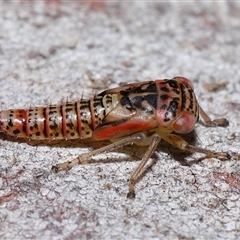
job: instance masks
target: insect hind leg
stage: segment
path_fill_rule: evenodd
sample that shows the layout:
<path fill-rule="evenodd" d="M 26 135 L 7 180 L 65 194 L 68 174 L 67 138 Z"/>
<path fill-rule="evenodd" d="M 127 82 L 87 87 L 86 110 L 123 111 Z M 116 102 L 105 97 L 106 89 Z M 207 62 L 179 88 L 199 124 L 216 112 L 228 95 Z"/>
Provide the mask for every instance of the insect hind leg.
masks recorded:
<path fill-rule="evenodd" d="M 91 157 L 105 152 L 109 152 L 118 148 L 134 143 L 142 142 L 146 140 L 147 138 L 145 133 L 138 133 L 125 138 L 124 138 L 120 140 L 106 146 L 92 151 L 87 153 L 82 154 L 76 158 L 71 161 L 66 162 L 55 165 L 57 166 L 52 166 L 52 169 L 51 169 L 54 173 L 58 173 L 60 171 L 64 170 L 68 170 L 77 165 L 82 164 L 87 164 L 91 162 Z"/>

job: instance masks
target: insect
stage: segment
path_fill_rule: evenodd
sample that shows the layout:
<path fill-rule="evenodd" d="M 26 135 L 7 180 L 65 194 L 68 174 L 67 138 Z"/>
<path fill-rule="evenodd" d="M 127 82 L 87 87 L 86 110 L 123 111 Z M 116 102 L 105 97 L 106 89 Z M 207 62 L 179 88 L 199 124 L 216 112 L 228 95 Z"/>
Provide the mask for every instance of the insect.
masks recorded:
<path fill-rule="evenodd" d="M 135 185 L 142 173 L 145 166 L 149 159 L 156 149 L 161 139 L 184 151 L 204 153 L 206 157 L 212 157 L 222 159 L 231 159 L 230 153 L 224 152 L 217 152 L 194 146 L 189 144 L 176 134 L 187 134 L 193 130 L 200 115 L 208 127 L 220 126 L 224 127 L 228 125 L 228 121 L 224 118 L 212 120 L 210 118 L 199 105 L 195 96 L 192 83 L 187 79 L 183 77 L 175 77 L 171 79 L 159 80 L 128 84 L 120 87 L 107 90 L 99 94 L 88 100 L 84 99 L 74 102 L 68 102 L 57 105 L 51 105 L 44 107 L 31 107 L 28 109 L 20 109 L 4 110 L 0 112 L 0 131 L 6 134 L 20 138 L 36 139 L 38 140 L 81 139 L 90 138 L 96 141 L 107 140 L 114 141 L 110 145 L 82 154 L 77 158 L 70 161 L 58 164 L 52 167 L 52 171 L 56 173 L 60 171 L 69 169 L 76 165 L 89 163 L 92 156 L 109 151 L 134 143 L 138 145 L 146 145 L 148 147 L 140 163 L 131 176 L 129 182 L 129 190 L 127 196 L 129 198 L 135 198 Z"/>

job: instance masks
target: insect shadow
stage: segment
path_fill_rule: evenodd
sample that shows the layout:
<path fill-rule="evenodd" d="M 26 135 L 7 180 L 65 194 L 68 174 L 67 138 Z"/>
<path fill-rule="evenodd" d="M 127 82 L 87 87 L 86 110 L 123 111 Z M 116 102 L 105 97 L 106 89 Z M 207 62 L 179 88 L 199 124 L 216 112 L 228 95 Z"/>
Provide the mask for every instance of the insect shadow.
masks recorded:
<path fill-rule="evenodd" d="M 121 148 L 117 149 L 112 152 L 102 154 L 92 157 L 92 159 L 88 161 L 88 164 L 101 164 L 116 163 L 136 162 L 141 161 L 142 157 L 145 153 L 148 147 L 140 147 L 136 145 L 128 145 Z M 190 161 L 186 161 L 186 158 L 192 155 L 194 153 L 183 151 L 162 140 L 154 153 L 149 160 L 147 165 L 143 168 L 136 181 L 136 183 L 140 182 L 151 170 L 153 166 L 163 159 L 155 154 L 156 152 L 168 154 L 172 159 L 172 161 L 177 161 L 183 166 L 190 166 L 199 162 L 205 157 L 196 159 Z M 49 146 L 70 148 L 88 148 L 93 149 L 100 148 L 109 144 L 109 141 L 91 141 L 91 139 L 67 140 L 51 141 L 53 140 L 45 141 L 41 141 L 21 139 L 13 137 L 8 137 L 4 134 L 0 134 L 0 139 L 26 143 L 33 146 Z M 197 141 L 197 135 L 194 130 L 187 134 L 182 135 L 178 134 L 180 136 L 190 144 L 195 145 Z M 130 174 L 127 181 L 130 181 L 131 176 Z M 113 154 L 117 152 L 117 155 Z"/>

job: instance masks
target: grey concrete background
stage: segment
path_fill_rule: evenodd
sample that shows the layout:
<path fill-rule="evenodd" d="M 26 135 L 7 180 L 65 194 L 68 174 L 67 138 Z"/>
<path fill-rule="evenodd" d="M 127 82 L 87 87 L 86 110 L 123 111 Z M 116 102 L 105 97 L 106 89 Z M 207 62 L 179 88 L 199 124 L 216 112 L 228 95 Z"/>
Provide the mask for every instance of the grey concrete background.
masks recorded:
<path fill-rule="evenodd" d="M 99 91 L 125 83 L 166 78 L 182 75 L 192 80 L 201 106 L 213 117 L 227 117 L 231 125 L 226 128 L 207 128 L 201 123 L 196 125 L 195 134 L 191 134 L 187 139 L 196 145 L 219 151 L 229 151 L 240 152 L 240 132 L 239 128 L 240 94 L 240 5 L 238 1 L 179 2 L 141 1 L 112 1 L 98 2 L 70 1 L 60 2 L 53 1 L 0 1 L 0 97 L 1 109 L 19 108 L 79 99 L 82 95 L 87 98 Z M 135 201 L 126 198 L 129 177 L 138 164 L 142 153 L 146 150 L 130 146 L 110 154 L 102 154 L 100 161 L 108 158 L 109 162 L 78 166 L 67 172 L 62 172 L 56 175 L 49 170 L 53 164 L 70 160 L 84 152 L 90 151 L 92 147 L 100 147 L 99 143 L 64 142 L 52 146 L 47 142 L 36 146 L 31 142 L 20 142 L 0 137 L 0 239 L 7 239 L 240 239 L 240 161 L 229 160 L 222 162 L 217 159 L 202 159 L 199 154 L 187 154 L 166 145 L 160 146 L 153 157 L 155 162 L 137 185 Z"/>

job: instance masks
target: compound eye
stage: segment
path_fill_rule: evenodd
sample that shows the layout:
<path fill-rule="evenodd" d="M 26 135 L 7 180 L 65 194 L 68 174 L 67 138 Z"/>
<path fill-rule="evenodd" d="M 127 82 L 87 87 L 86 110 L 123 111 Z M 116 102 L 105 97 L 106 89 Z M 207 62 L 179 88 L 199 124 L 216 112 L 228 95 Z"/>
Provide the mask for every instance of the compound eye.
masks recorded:
<path fill-rule="evenodd" d="M 189 88 L 194 89 L 193 85 L 190 80 L 184 77 L 178 76 L 173 78 L 178 81 L 179 81 L 186 86 L 191 87 Z"/>
<path fill-rule="evenodd" d="M 172 127 L 174 131 L 181 134 L 185 134 L 191 132 L 193 130 L 197 120 L 196 121 L 196 117 L 191 113 L 187 112 L 183 112 L 177 120 L 172 123 Z"/>

